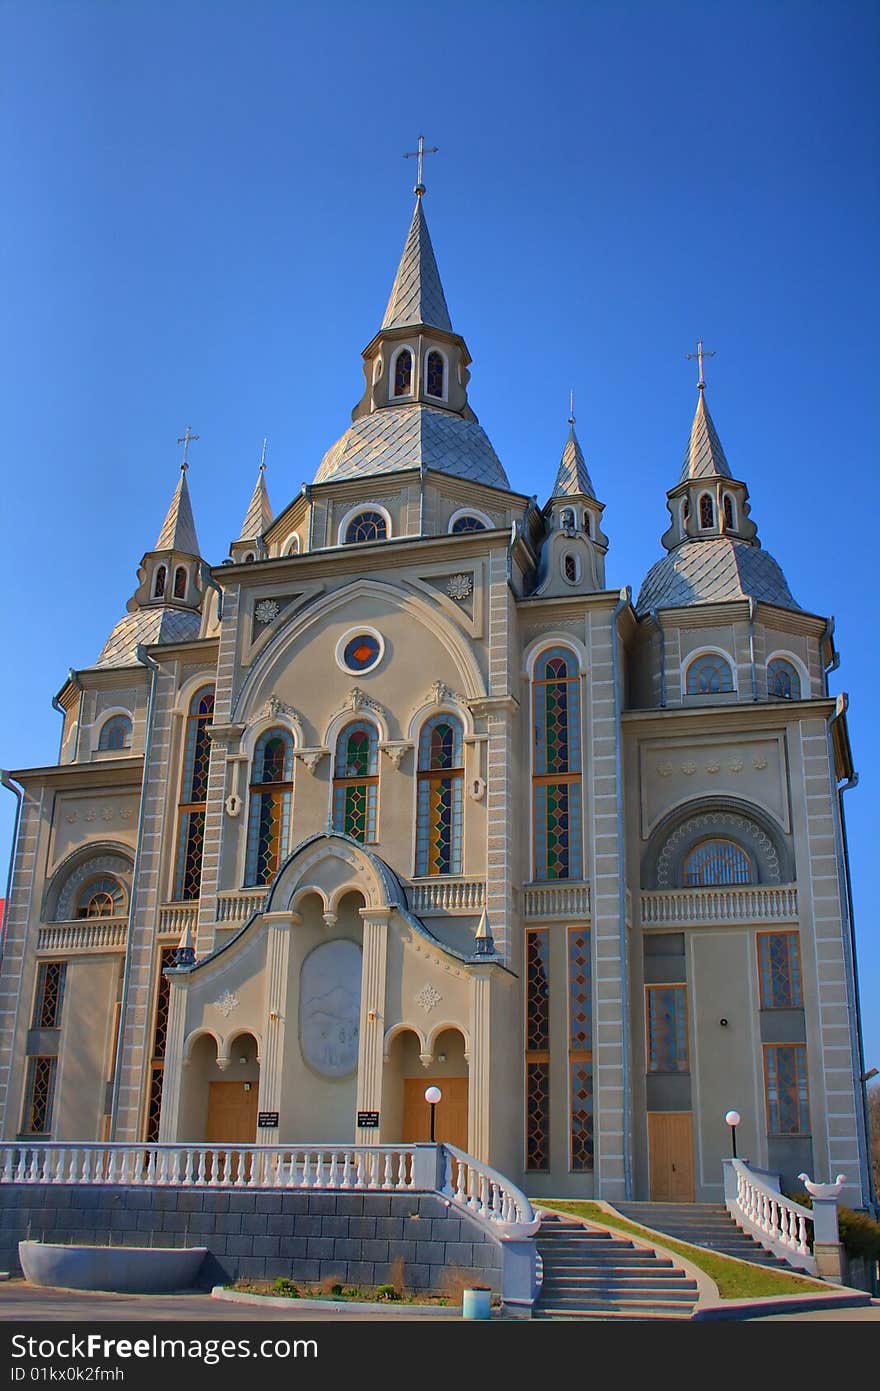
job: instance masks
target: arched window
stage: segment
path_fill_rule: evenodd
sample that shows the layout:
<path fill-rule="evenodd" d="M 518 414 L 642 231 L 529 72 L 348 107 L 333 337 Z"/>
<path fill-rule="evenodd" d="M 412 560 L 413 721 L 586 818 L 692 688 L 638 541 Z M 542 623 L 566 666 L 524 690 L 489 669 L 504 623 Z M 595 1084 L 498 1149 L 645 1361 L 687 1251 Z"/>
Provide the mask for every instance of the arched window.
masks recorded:
<path fill-rule="evenodd" d="M 768 697 L 772 699 L 801 699 L 801 686 L 799 673 L 792 663 L 782 658 L 774 658 L 769 662 L 767 670 Z"/>
<path fill-rule="evenodd" d="M 374 842 L 376 838 L 376 811 L 378 784 L 378 738 L 375 726 L 366 721 L 355 721 L 345 726 L 337 738 L 334 773 L 333 812 L 334 829 L 362 842 Z"/>
<path fill-rule="evenodd" d="M 154 598 L 164 597 L 166 584 L 167 571 L 165 565 L 160 565 L 157 569 L 155 574 L 154 591 Z"/>
<path fill-rule="evenodd" d="M 699 502 L 699 519 L 701 528 L 710 528 L 714 526 L 714 507 L 712 498 L 707 494 L 703 493 L 700 497 Z"/>
<path fill-rule="evenodd" d="M 214 715 L 214 689 L 209 686 L 198 690 L 190 702 L 184 737 L 184 754 L 178 810 L 177 852 L 175 866 L 175 900 L 196 900 L 199 894 L 206 809 L 210 743 L 206 730 Z"/>
<path fill-rule="evenodd" d="M 119 750 L 131 747 L 132 739 L 132 721 L 127 715 L 116 715 L 107 720 L 101 729 L 98 746 L 100 750 Z"/>
<path fill-rule="evenodd" d="M 590 514 L 585 510 L 583 520 L 583 526 L 585 534 L 589 537 L 591 536 L 591 521 Z"/>
<path fill-rule="evenodd" d="M 486 524 L 479 518 L 470 514 L 458 516 L 451 526 L 451 534 L 458 534 L 478 532 L 486 529 Z"/>
<path fill-rule="evenodd" d="M 298 535 L 293 535 L 287 541 L 284 554 L 288 556 L 300 554 L 300 541 Z"/>
<path fill-rule="evenodd" d="M 690 695 L 699 694 L 714 694 L 732 692 L 734 688 L 731 667 L 725 658 L 720 655 L 712 653 L 703 655 L 693 660 L 687 669 L 686 680 L 686 693 Z"/>
<path fill-rule="evenodd" d="M 263 733 L 258 740 L 255 748 L 251 778 L 246 874 L 246 885 L 266 884 L 273 878 L 288 851 L 290 835 L 293 777 L 294 742 L 289 731 L 275 728 Z"/>
<path fill-rule="evenodd" d="M 683 883 L 687 886 L 706 887 L 733 884 L 747 884 L 753 881 L 751 862 L 745 851 L 735 842 L 724 839 L 713 839 L 701 842 L 688 853 L 683 866 Z"/>
<path fill-rule="evenodd" d="M 462 870 L 463 770 L 463 734 L 461 722 L 454 716 L 444 713 L 433 717 L 423 725 L 419 741 L 418 776 L 418 803 L 416 849 L 416 875 L 460 874 Z"/>
<path fill-rule="evenodd" d="M 577 583 L 579 576 L 579 566 L 577 557 L 572 553 L 567 553 L 564 558 L 563 563 L 563 574 L 566 581 L 572 584 Z"/>
<path fill-rule="evenodd" d="M 123 916 L 125 912 L 126 896 L 123 887 L 117 880 L 107 877 L 102 877 L 89 881 L 81 892 L 77 901 L 76 915 L 77 919 L 86 919 Z"/>
<path fill-rule="evenodd" d="M 428 353 L 426 363 L 426 394 L 439 399 L 443 398 L 445 394 L 444 370 L 445 364 L 441 352 L 434 350 Z"/>
<path fill-rule="evenodd" d="M 563 648 L 550 648 L 540 654 L 535 665 L 533 683 L 534 770 L 533 809 L 535 880 L 580 879 L 582 871 L 581 838 L 581 751 L 578 665 L 573 653 Z"/>
<path fill-rule="evenodd" d="M 175 571 L 173 593 L 175 598 L 185 598 L 187 586 L 187 572 L 185 567 L 179 566 Z"/>
<path fill-rule="evenodd" d="M 256 558 L 254 552 L 248 552 L 243 559 L 245 564 L 249 564 L 254 563 Z"/>
<path fill-rule="evenodd" d="M 356 515 L 349 523 L 346 529 L 345 540 L 347 544 L 355 544 L 380 540 L 387 538 L 387 524 L 383 514 L 373 510 L 367 510 Z"/>
<path fill-rule="evenodd" d="M 395 361 L 394 369 L 393 396 L 398 397 L 412 395 L 413 358 L 410 349 L 403 349 L 399 353 Z"/>
<path fill-rule="evenodd" d="M 682 524 L 685 525 L 690 517 L 690 500 L 688 496 L 685 496 L 682 503 L 681 512 Z"/>
<path fill-rule="evenodd" d="M 731 495 L 726 493 L 723 498 L 723 511 L 725 526 L 728 529 L 734 529 L 735 525 L 734 505 Z"/>

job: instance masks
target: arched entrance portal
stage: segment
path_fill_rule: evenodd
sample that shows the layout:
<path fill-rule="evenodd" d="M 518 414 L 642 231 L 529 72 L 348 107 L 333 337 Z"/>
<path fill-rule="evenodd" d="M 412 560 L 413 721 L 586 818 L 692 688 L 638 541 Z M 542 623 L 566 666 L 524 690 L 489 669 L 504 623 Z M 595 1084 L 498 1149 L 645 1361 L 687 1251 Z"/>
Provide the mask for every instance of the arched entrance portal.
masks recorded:
<path fill-rule="evenodd" d="M 406 1144 L 430 1139 L 430 1108 L 425 1099 L 425 1090 L 433 1084 L 441 1090 L 441 1099 L 435 1110 L 435 1139 L 468 1151 L 468 1065 L 465 1055 L 465 1039 L 457 1028 L 448 1028 L 435 1035 L 433 1053 L 425 1066 L 420 1037 L 414 1030 L 405 1029 L 392 1040 L 386 1065 L 384 1093 L 388 1098 L 386 1105 L 387 1124 L 383 1126 L 383 1138 L 398 1138 Z"/>
<path fill-rule="evenodd" d="M 256 1139 L 260 1068 L 257 1041 L 250 1032 L 241 1032 L 225 1040 L 219 1057 L 217 1040 L 213 1034 L 203 1034 L 192 1043 L 184 1073 L 184 1092 L 181 1109 L 183 1121 L 179 1138 L 215 1144 L 254 1143 Z"/>

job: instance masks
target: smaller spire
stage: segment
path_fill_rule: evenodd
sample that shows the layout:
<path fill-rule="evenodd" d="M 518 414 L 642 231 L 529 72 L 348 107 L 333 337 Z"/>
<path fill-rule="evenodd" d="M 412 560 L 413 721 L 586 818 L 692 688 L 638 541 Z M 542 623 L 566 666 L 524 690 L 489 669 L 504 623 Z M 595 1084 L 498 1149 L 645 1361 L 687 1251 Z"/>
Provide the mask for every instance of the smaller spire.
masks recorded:
<path fill-rule="evenodd" d="M 679 480 L 679 484 L 689 479 L 718 477 L 733 478 L 716 430 L 706 404 L 703 382 L 700 388 L 697 406 Z"/>
<path fill-rule="evenodd" d="M 174 962 L 174 967 L 190 967 L 195 964 L 196 956 L 191 924 L 187 921 L 177 947 Z"/>
<path fill-rule="evenodd" d="M 239 541 L 253 540 L 263 535 L 273 520 L 273 513 L 265 482 L 267 437 L 264 437 L 257 481 L 243 521 Z"/>
<path fill-rule="evenodd" d="M 495 955 L 495 948 L 486 908 L 484 907 L 475 935 L 475 941 L 474 954 L 478 956 L 490 956 Z"/>
<path fill-rule="evenodd" d="M 186 476 L 187 465 L 185 461 L 181 465 L 180 477 L 155 546 L 154 551 L 175 551 L 196 556 L 200 554 Z"/>
<path fill-rule="evenodd" d="M 552 496 L 584 496 L 595 500 L 595 494 L 581 447 L 576 435 L 573 402 L 573 391 L 570 395 L 569 433 L 562 454 Z"/>

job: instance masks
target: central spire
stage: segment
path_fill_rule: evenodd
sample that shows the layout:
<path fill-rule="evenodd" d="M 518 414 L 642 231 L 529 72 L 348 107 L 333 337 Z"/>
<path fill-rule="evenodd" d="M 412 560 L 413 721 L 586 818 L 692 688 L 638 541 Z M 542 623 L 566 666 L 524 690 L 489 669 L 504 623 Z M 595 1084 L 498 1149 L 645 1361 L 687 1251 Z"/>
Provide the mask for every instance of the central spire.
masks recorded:
<path fill-rule="evenodd" d="M 418 195 L 411 223 L 381 327 L 387 329 L 408 327 L 425 324 L 452 334 L 452 325 L 422 205 L 422 198 Z"/>

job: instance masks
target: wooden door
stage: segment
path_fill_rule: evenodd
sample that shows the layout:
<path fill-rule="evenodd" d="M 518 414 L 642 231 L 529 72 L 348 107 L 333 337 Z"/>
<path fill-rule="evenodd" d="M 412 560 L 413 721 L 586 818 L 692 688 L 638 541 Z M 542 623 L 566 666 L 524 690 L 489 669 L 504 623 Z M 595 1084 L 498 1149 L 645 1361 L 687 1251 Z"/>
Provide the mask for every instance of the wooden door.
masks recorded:
<path fill-rule="evenodd" d="M 650 1169 L 650 1201 L 693 1202 L 694 1196 L 692 1113 L 688 1112 L 648 1113 L 648 1126 Z"/>
<path fill-rule="evenodd" d="M 421 1077 L 404 1079 L 404 1109 L 402 1142 L 407 1143 L 430 1140 L 429 1104 L 425 1100 L 425 1090 L 430 1085 L 437 1085 L 443 1095 L 435 1108 L 435 1140 L 454 1145 L 467 1152 L 468 1146 L 468 1077 L 445 1077 L 434 1079 Z"/>
<path fill-rule="evenodd" d="M 210 1144 L 229 1143 L 255 1143 L 256 1134 L 258 1101 L 258 1083 L 252 1081 L 246 1091 L 246 1083 L 235 1081 L 211 1081 L 209 1085 L 209 1093 L 206 1129 L 206 1142 Z"/>

